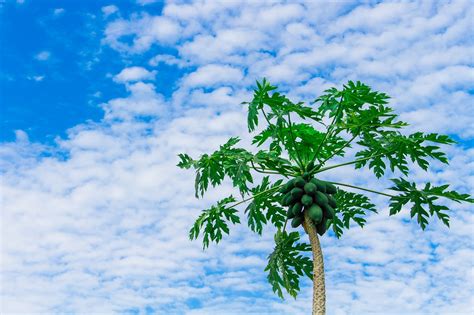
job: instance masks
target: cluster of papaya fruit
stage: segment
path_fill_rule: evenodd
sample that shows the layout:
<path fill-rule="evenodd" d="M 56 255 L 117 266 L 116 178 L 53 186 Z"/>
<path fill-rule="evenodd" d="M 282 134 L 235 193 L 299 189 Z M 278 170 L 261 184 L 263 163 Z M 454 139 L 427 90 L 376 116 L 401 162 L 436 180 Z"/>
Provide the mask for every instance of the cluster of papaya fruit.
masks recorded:
<path fill-rule="evenodd" d="M 291 224 L 293 228 L 296 228 L 304 222 L 304 212 L 307 211 L 309 216 L 314 223 L 319 235 L 323 235 L 327 229 L 327 220 L 334 218 L 335 212 L 337 205 L 335 198 L 333 196 L 337 191 L 336 187 L 330 183 L 311 177 L 310 173 L 306 173 L 302 176 L 296 177 L 287 182 L 279 191 L 282 195 L 281 204 L 284 206 L 288 206 L 288 210 L 287 214 L 288 218 L 292 220 Z"/>

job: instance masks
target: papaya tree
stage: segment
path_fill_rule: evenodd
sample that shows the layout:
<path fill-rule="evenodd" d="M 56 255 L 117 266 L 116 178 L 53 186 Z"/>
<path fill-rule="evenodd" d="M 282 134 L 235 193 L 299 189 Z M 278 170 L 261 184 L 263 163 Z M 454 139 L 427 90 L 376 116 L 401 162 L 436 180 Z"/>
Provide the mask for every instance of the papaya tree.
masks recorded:
<path fill-rule="evenodd" d="M 448 165 L 448 158 L 439 145 L 451 145 L 455 143 L 449 136 L 432 133 L 417 132 L 410 134 L 400 132 L 408 124 L 400 121 L 393 109 L 387 106 L 389 97 L 359 82 L 349 82 L 340 89 L 330 88 L 309 104 L 292 102 L 265 79 L 258 83 L 251 101 L 241 103 L 248 107 L 248 131 L 253 134 L 253 151 L 237 147 L 240 138 L 232 137 L 216 151 L 194 159 L 187 154 L 179 154 L 179 168 L 195 169 L 195 196 L 201 198 L 210 186 L 217 187 L 227 177 L 238 192 L 240 200 L 231 195 L 217 202 L 198 216 L 189 233 L 190 239 L 196 239 L 202 234 L 203 248 L 209 247 L 210 242 L 220 243 L 224 234 L 229 234 L 229 225 L 240 223 L 240 218 L 244 216 L 250 229 L 261 235 L 266 224 L 273 225 L 275 245 L 273 252 L 268 255 L 267 278 L 274 292 L 282 299 L 284 291 L 295 298 L 300 289 L 300 278 L 306 276 L 313 281 L 313 314 L 325 314 L 326 305 L 323 256 L 319 240 L 328 230 L 340 239 L 344 230 L 356 225 L 364 227 L 368 213 L 377 213 L 376 207 L 368 197 L 372 194 L 378 194 L 387 198 L 390 216 L 406 210 L 424 230 L 433 216 L 449 227 L 449 210 L 445 201 L 474 203 L 469 195 L 450 190 L 448 185 L 437 186 L 427 183 L 421 186 L 409 180 L 410 168 L 418 167 L 426 171 L 434 160 Z M 391 177 L 389 191 L 324 180 L 324 173 L 341 167 L 368 168 L 378 179 Z M 308 234 L 309 244 L 300 240 L 300 231 Z M 243 213 L 238 215 L 241 205 Z"/>

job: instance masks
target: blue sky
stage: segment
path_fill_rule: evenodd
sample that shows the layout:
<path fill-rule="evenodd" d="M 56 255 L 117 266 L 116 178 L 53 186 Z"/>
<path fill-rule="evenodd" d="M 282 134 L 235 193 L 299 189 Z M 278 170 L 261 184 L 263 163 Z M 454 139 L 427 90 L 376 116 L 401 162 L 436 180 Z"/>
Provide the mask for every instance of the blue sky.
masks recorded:
<path fill-rule="evenodd" d="M 105 45 L 101 45 L 102 36 L 101 32 L 113 16 L 117 17 L 117 13 L 107 16 L 100 10 L 110 2 L 102 1 L 68 1 L 63 3 L 52 1 L 33 1 L 20 4 L 13 1 L 7 1 L 0 10 L 2 24 L 1 37 L 4 44 L 2 50 L 0 81 L 2 92 L 3 113 L 1 121 L 1 141 L 12 141 L 15 137 L 14 130 L 26 130 L 31 140 L 52 143 L 57 135 L 64 136 L 67 129 L 87 120 L 99 121 L 103 116 L 99 104 L 111 98 L 126 95 L 123 86 L 110 84 L 110 75 L 119 72 L 127 64 L 141 65 L 147 62 L 153 53 L 124 58 L 116 51 Z M 157 78 L 157 91 L 169 96 L 180 73 L 163 66 L 161 72 L 167 75 Z M 141 6 L 131 1 L 121 1 L 120 16 L 127 17 Z M 156 3 L 147 8 L 151 12 L 160 12 L 164 4 Z M 174 52 L 173 48 L 161 48 L 162 52 Z"/>
<path fill-rule="evenodd" d="M 391 104 L 409 125 L 408 131 L 441 132 L 455 137 L 461 144 L 446 149 L 451 161 L 449 168 L 434 164 L 427 173 L 416 169 L 409 175 L 416 182 L 450 183 L 458 191 L 473 194 L 474 181 L 473 48 L 472 25 L 474 10 L 471 1 L 364 1 L 325 2 L 231 1 L 163 2 L 150 0 L 122 1 L 1 1 L 0 16 L 1 57 L 0 64 L 1 130 L 0 147 L 2 235 L 1 314 L 19 313 L 246 314 L 308 314 L 311 304 L 311 282 L 304 280 L 299 298 L 279 300 L 272 292 L 265 273 L 266 258 L 273 246 L 273 230 L 268 226 L 261 237 L 252 233 L 243 225 L 236 225 L 220 244 L 202 252 L 200 243 L 188 241 L 188 229 L 201 210 L 234 191 L 229 183 L 198 200 L 194 198 L 192 173 L 176 168 L 177 154 L 183 152 L 196 156 L 214 150 L 230 136 L 240 136 L 245 147 L 251 142 L 246 128 L 246 111 L 241 102 L 250 99 L 254 80 L 266 77 L 294 100 L 311 101 L 327 88 L 341 85 L 348 80 L 360 80 L 392 96 Z M 473 312 L 474 281 L 472 272 L 474 253 L 472 231 L 474 218 L 471 205 L 453 205 L 451 230 L 433 220 L 424 233 L 405 211 L 396 217 L 389 217 L 385 198 L 370 196 L 381 214 L 369 216 L 365 229 L 353 228 L 338 241 L 331 233 L 322 238 L 327 280 L 328 314 L 431 314 L 469 314 Z M 329 179 L 373 187 L 388 186 L 387 177 L 378 182 L 370 171 L 345 168 L 327 172 Z"/>

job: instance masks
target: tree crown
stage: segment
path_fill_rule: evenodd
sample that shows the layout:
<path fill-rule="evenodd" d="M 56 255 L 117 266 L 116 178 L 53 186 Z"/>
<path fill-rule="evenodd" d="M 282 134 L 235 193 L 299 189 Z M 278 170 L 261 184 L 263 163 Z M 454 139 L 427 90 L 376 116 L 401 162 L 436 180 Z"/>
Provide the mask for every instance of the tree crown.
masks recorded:
<path fill-rule="evenodd" d="M 340 89 L 330 88 L 308 105 L 292 102 L 264 79 L 256 85 L 252 101 L 241 103 L 248 106 L 248 131 L 254 134 L 252 144 L 257 148 L 254 152 L 238 147 L 239 137 L 232 137 L 216 151 L 194 159 L 187 154 L 179 154 L 180 161 L 177 166 L 186 169 L 195 168 L 195 193 L 197 198 L 202 197 L 210 186 L 219 186 L 227 176 L 243 198 L 239 202 L 233 195 L 226 197 L 201 213 L 190 230 L 189 237 L 196 240 L 202 233 L 204 249 L 212 241 L 218 243 L 225 234 L 229 234 L 229 223 L 235 224 L 240 223 L 237 206 L 248 203 L 244 211 L 249 229 L 261 235 L 264 225 L 271 224 L 276 228 L 274 251 L 269 255 L 266 269 L 273 291 L 283 298 L 283 288 L 295 298 L 299 290 L 299 278 L 305 275 L 311 278 L 311 261 L 304 253 L 311 250 L 309 245 L 300 241 L 299 232 L 286 232 L 288 216 L 281 203 L 283 179 L 306 175 L 319 177 L 321 173 L 335 168 L 352 166 L 358 169 L 369 168 L 378 179 L 388 172 L 402 176 L 392 178 L 391 194 L 345 183 L 327 182 L 338 187 L 334 197 L 338 205 L 334 217 L 326 222 L 326 228 L 331 229 L 339 239 L 345 230 L 350 228 L 352 222 L 361 227 L 365 225 L 367 212 L 377 212 L 375 206 L 365 194 L 344 190 L 345 187 L 383 195 L 389 198 L 389 215 L 395 215 L 407 207 L 422 229 L 427 228 L 429 218 L 435 216 L 449 227 L 449 208 L 439 198 L 443 198 L 457 202 L 474 202 L 469 195 L 449 190 L 449 185 L 435 186 L 429 183 L 419 186 L 406 179 L 412 166 L 427 171 L 431 162 L 438 161 L 448 165 L 448 158 L 438 145 L 451 145 L 456 142 L 446 135 L 418 132 L 406 135 L 400 131 L 409 124 L 398 120 L 398 116 L 388 105 L 389 96 L 373 90 L 365 84 L 350 81 Z M 350 155 L 347 162 L 328 165 L 331 160 L 343 158 Z M 259 183 L 255 183 L 256 174 L 264 174 Z"/>

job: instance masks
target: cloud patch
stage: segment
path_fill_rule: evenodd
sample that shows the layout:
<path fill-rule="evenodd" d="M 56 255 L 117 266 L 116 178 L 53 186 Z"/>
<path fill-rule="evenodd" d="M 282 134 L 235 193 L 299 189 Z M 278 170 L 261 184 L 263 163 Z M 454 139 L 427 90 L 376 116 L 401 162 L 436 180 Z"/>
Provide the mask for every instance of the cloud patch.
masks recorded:
<path fill-rule="evenodd" d="M 118 83 L 123 83 L 140 81 L 149 80 L 153 80 L 155 79 L 156 71 L 149 71 L 146 69 L 142 67 L 134 66 L 135 67 L 131 67 L 125 68 L 119 73 L 113 77 L 113 80 Z"/>
<path fill-rule="evenodd" d="M 64 8 L 56 8 L 58 9 L 54 9 L 53 13 L 55 16 L 59 16 L 63 14 L 64 14 L 65 10 Z"/>
<path fill-rule="evenodd" d="M 115 13 L 119 10 L 117 6 L 113 5 L 108 5 L 103 7 L 102 6 L 101 10 L 105 18 L 109 17 L 109 16 L 114 14 Z"/>
<path fill-rule="evenodd" d="M 43 51 L 39 52 L 39 53 L 35 55 L 35 59 L 41 61 L 46 61 L 51 57 L 51 53 L 48 51 Z"/>
<path fill-rule="evenodd" d="M 130 53 L 138 53 L 146 51 L 154 44 L 171 44 L 177 41 L 180 36 L 181 27 L 175 20 L 162 16 L 152 16 L 145 14 L 139 17 L 135 15 L 131 20 L 118 19 L 108 24 L 105 30 L 105 35 L 104 42 L 114 48 L 120 51 Z M 130 44 L 122 39 L 126 36 L 134 36 Z"/>
<path fill-rule="evenodd" d="M 228 66 L 209 64 L 201 67 L 184 78 L 183 85 L 190 87 L 211 87 L 217 84 L 222 85 L 222 84 L 240 82 L 243 78 L 243 74 L 241 70 L 237 68 Z"/>

